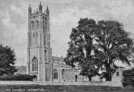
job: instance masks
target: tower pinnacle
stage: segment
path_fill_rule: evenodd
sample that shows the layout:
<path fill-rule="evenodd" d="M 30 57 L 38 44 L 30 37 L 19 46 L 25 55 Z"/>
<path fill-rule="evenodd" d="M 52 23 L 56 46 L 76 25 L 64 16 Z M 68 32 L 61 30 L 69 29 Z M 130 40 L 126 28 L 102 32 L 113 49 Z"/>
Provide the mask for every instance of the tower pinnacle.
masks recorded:
<path fill-rule="evenodd" d="M 39 7 L 39 12 L 42 13 L 42 8 L 41 1 Z"/>
<path fill-rule="evenodd" d="M 46 13 L 49 17 L 49 10 L 47 5 Z"/>
<path fill-rule="evenodd" d="M 28 12 L 29 14 L 32 13 L 32 9 L 30 4 L 29 3 Z"/>

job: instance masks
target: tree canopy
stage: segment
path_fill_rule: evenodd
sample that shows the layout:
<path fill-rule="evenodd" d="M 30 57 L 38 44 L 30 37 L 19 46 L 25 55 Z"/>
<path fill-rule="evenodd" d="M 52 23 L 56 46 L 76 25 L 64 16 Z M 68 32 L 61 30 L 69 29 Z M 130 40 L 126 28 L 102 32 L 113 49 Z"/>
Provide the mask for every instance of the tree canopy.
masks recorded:
<path fill-rule="evenodd" d="M 80 74 L 86 76 L 88 76 L 90 80 L 92 76 L 99 75 L 106 78 L 106 80 L 111 80 L 111 77 L 118 67 L 115 63 L 116 62 L 120 61 L 119 60 L 126 64 L 130 65 L 131 60 L 128 60 L 133 57 L 133 41 L 128 32 L 125 31 L 122 24 L 117 21 L 113 20 L 107 20 L 109 21 L 102 20 L 97 22 L 93 19 L 83 18 L 85 19 L 80 19 L 80 20 L 77 27 L 72 29 L 72 31 L 70 35 L 70 42 L 68 42 L 69 46 L 69 48 L 67 51 L 67 55 L 65 59 L 64 60 L 66 63 L 67 64 L 73 67 L 74 67 L 77 65 L 79 65 L 82 69 Z M 101 74 L 100 72 L 101 70 Z"/>
<path fill-rule="evenodd" d="M 15 57 L 14 49 L 13 51 L 10 47 L 6 46 L 5 47 L 1 45 L 0 46 L 0 76 L 5 75 L 11 75 L 15 73 L 16 71 L 17 73 L 17 70 L 15 66 L 14 66 L 16 58 Z"/>

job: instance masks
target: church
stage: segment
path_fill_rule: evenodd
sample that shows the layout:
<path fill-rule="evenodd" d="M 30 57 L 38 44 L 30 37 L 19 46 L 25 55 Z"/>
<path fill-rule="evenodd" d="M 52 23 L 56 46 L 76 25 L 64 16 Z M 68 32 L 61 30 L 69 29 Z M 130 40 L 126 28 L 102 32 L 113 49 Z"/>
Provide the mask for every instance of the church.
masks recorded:
<path fill-rule="evenodd" d="M 32 12 L 32 8 L 31 5 L 29 5 L 28 10 L 28 31 L 27 35 L 28 41 L 27 55 L 28 59 L 27 64 L 27 74 L 34 75 L 38 76 L 37 77 L 37 81 L 41 81 L 48 82 L 46 81 L 56 82 L 60 82 L 73 81 L 77 82 L 78 81 L 83 81 L 86 79 L 87 81 L 87 78 L 84 77 L 79 75 L 80 71 L 80 68 L 72 68 L 72 67 L 65 64 L 64 62 L 64 58 L 62 57 L 60 57 L 52 56 L 52 49 L 50 43 L 50 14 L 48 6 L 44 12 L 41 4 L 40 2 L 39 8 L 38 7 L 37 11 Z"/>

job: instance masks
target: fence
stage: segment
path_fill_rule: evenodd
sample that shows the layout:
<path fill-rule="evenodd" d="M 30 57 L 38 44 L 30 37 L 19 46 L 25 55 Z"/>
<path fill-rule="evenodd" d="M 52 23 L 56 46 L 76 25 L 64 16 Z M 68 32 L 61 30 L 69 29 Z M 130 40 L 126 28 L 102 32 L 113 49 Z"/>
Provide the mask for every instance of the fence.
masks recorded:
<path fill-rule="evenodd" d="M 122 87 L 122 84 L 120 84 L 122 83 L 118 84 L 111 82 L 106 82 L 108 81 L 104 82 L 44 82 L 30 81 L 0 81 L 0 85 L 85 85 L 98 86 L 105 86 L 118 87 L 116 86 L 121 87 Z"/>

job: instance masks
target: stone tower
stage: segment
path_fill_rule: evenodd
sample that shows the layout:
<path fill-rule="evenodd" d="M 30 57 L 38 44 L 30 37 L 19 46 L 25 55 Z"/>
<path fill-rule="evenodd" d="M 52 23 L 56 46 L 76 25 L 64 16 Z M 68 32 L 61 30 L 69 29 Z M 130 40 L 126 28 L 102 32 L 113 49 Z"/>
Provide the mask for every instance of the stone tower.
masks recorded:
<path fill-rule="evenodd" d="M 28 46 L 27 50 L 28 58 L 27 69 L 27 73 L 33 75 L 37 75 L 37 80 L 40 81 L 52 81 L 52 50 L 50 46 L 50 22 L 49 15 L 50 15 L 48 7 L 47 8 L 43 13 L 42 10 L 42 6 L 40 2 L 39 8 L 40 9 L 38 9 L 32 13 L 32 8 L 29 4 L 28 11 L 28 35 L 27 33 L 28 39 Z"/>

